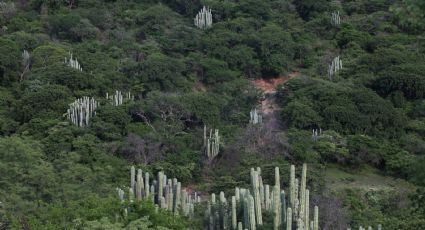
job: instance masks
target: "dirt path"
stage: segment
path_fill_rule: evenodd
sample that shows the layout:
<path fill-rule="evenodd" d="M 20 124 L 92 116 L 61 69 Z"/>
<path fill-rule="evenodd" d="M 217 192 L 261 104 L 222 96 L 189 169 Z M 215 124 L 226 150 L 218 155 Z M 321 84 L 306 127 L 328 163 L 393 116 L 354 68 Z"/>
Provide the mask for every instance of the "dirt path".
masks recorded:
<path fill-rule="evenodd" d="M 253 81 L 253 85 L 258 89 L 263 90 L 264 96 L 261 102 L 261 111 L 263 115 L 263 122 L 267 122 L 269 125 L 275 129 L 281 129 L 277 118 L 281 109 L 276 102 L 276 98 L 277 86 L 294 77 L 299 76 L 299 71 L 293 71 L 287 75 L 289 76 L 281 76 L 276 78 L 264 79 L 257 79 Z"/>

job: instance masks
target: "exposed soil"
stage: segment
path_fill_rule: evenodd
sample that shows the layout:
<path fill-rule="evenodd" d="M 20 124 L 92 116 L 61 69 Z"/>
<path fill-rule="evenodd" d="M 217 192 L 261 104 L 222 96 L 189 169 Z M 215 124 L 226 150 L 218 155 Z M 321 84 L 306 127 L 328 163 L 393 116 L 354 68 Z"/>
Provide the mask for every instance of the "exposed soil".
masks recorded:
<path fill-rule="evenodd" d="M 275 94 L 277 91 L 277 86 L 294 77 L 296 77 L 300 75 L 299 71 L 292 71 L 292 72 L 287 75 L 289 76 L 280 76 L 275 78 L 263 79 L 264 78 L 254 80 L 253 83 L 255 87 L 263 91 L 264 95 L 264 97 L 261 102 L 261 111 L 263 115 L 264 116 L 270 115 L 278 111 L 279 110 L 279 106 L 277 105 L 276 100 Z M 270 117 L 268 118 L 275 119 L 271 117 Z"/>
<path fill-rule="evenodd" d="M 277 86 L 282 83 L 283 83 L 293 77 L 297 77 L 299 75 L 299 71 L 292 71 L 292 72 L 287 75 L 289 76 L 281 76 L 274 78 L 270 78 L 266 79 L 262 78 L 254 80 L 253 83 L 254 84 L 256 88 L 261 89 L 265 94 L 270 93 L 275 93 L 276 91 Z"/>

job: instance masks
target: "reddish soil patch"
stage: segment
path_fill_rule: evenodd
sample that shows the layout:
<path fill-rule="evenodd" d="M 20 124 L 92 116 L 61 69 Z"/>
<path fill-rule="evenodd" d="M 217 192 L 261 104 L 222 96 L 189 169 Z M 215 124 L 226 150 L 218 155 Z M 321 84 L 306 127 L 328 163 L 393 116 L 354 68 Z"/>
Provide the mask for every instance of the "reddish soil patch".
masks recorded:
<path fill-rule="evenodd" d="M 274 78 L 264 79 L 263 78 L 254 80 L 253 83 L 254 84 L 256 88 L 260 89 L 266 93 L 275 93 L 276 91 L 276 87 L 280 84 L 288 80 L 293 77 L 295 77 L 299 75 L 299 71 L 293 71 L 287 76 L 282 76 Z"/>
<path fill-rule="evenodd" d="M 265 115 L 272 114 L 276 111 L 279 110 L 279 106 L 277 104 L 275 100 L 274 94 L 276 93 L 276 89 L 278 85 L 283 83 L 293 77 L 295 77 L 299 76 L 299 71 L 292 71 L 292 72 L 287 75 L 289 76 L 282 76 L 274 78 L 266 79 L 258 79 L 253 81 L 254 86 L 259 89 L 260 89 L 266 94 L 264 99 L 262 100 L 261 101 L 261 110 L 264 116 Z"/>

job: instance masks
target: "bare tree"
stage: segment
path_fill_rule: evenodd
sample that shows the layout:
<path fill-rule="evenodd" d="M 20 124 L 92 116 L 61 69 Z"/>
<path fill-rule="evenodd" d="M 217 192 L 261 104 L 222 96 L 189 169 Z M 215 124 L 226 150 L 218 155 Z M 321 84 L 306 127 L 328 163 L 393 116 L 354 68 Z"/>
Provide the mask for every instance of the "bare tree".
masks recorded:
<path fill-rule="evenodd" d="M 146 137 L 148 138 L 142 138 L 136 134 L 130 133 L 127 137 L 121 151 L 124 157 L 130 161 L 137 163 L 142 163 L 147 164 L 152 163 L 162 158 L 164 150 L 164 145 L 156 141 L 152 138 Z"/>
<path fill-rule="evenodd" d="M 276 118 L 275 114 L 270 114 L 265 116 L 261 125 L 249 125 L 246 129 L 242 142 L 244 147 L 245 152 L 258 153 L 265 156 L 271 157 L 283 154 L 286 156 L 289 156 L 288 150 L 289 146 L 287 138 L 284 132 L 281 130 L 279 122 Z"/>
<path fill-rule="evenodd" d="M 348 211 L 343 205 L 342 200 L 335 196 L 327 195 L 325 196 L 318 196 L 313 199 L 312 205 L 316 205 L 320 207 L 320 219 L 321 225 L 320 229 L 323 230 L 346 229 L 349 228 L 349 216 Z"/>

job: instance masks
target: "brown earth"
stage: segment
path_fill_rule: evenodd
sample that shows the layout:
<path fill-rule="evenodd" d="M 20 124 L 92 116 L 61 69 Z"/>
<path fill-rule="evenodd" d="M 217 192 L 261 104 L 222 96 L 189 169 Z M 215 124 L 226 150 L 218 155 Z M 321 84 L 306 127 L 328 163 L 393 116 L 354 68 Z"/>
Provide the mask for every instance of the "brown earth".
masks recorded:
<path fill-rule="evenodd" d="M 254 80 L 253 85 L 258 89 L 262 90 L 264 94 L 264 98 L 261 102 L 261 110 L 263 114 L 264 115 L 268 115 L 273 113 L 279 110 L 279 106 L 277 105 L 276 100 L 274 94 L 275 94 L 277 90 L 277 86 L 294 77 L 296 77 L 300 75 L 299 71 L 293 71 L 288 74 L 288 76 L 280 76 L 275 78 L 263 79 L 264 78 Z"/>
<path fill-rule="evenodd" d="M 281 76 L 273 78 L 264 79 L 262 78 L 254 80 L 253 83 L 256 88 L 260 89 L 265 93 L 275 93 L 278 85 L 285 82 L 293 77 L 296 77 L 300 75 L 299 71 L 293 71 L 289 73 L 288 76 Z"/>

